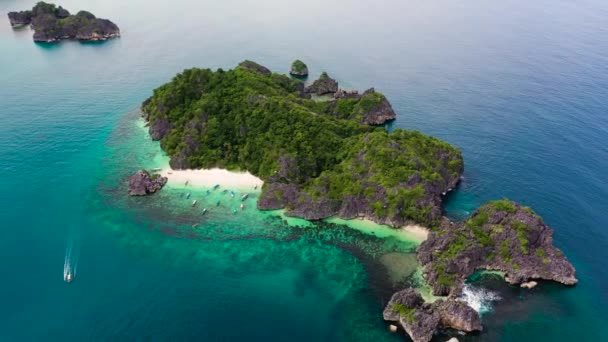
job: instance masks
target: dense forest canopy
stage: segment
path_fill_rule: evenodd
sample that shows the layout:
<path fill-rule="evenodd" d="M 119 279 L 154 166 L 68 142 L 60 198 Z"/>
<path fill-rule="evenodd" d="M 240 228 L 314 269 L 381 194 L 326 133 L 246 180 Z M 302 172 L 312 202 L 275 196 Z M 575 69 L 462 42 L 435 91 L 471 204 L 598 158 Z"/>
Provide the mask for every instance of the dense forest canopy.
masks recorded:
<path fill-rule="evenodd" d="M 380 127 L 363 124 L 363 117 L 389 103 L 383 95 L 370 88 L 363 95 L 336 97 L 326 101 L 314 101 L 304 90 L 302 81 L 274 73 L 250 60 L 231 70 L 188 69 L 175 76 L 172 81 L 154 90 L 154 94 L 144 102 L 142 109 L 149 124 L 152 137 L 161 141 L 161 146 L 171 157 L 171 165 L 175 168 L 201 168 L 220 167 L 235 170 L 247 170 L 268 182 L 296 185 L 301 196 L 325 197 L 338 207 L 345 196 L 361 198 L 374 210 L 369 216 L 390 217 L 390 222 L 415 221 L 435 224 L 439 216 L 440 194 L 456 183 L 463 169 L 462 157 L 458 150 L 446 143 L 419 133 L 398 129 L 391 133 Z M 277 199 L 287 208 L 297 205 L 286 199 Z"/>

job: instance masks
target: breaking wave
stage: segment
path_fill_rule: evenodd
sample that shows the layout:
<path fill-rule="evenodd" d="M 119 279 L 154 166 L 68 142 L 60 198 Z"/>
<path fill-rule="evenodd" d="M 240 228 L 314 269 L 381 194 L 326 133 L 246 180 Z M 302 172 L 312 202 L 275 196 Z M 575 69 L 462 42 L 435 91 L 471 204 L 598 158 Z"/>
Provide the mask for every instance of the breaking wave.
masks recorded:
<path fill-rule="evenodd" d="M 501 298 L 498 293 L 479 287 L 474 287 L 468 284 L 465 284 L 462 294 L 460 297 L 461 300 L 465 302 L 471 307 L 479 313 L 482 314 L 492 311 L 492 303 L 501 300 Z"/>

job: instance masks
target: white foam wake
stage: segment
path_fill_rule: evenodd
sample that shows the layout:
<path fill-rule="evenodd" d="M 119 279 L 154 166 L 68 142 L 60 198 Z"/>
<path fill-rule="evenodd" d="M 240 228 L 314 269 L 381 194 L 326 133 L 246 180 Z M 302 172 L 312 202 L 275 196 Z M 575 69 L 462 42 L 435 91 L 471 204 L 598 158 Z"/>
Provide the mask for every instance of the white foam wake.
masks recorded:
<path fill-rule="evenodd" d="M 501 297 L 496 293 L 486 289 L 478 287 L 474 287 L 468 284 L 465 284 L 462 294 L 459 298 L 462 300 L 479 313 L 481 314 L 486 313 L 492 311 L 492 306 L 493 302 L 501 300 Z"/>
<path fill-rule="evenodd" d="M 68 279 L 68 274 L 71 274 L 71 277 L 74 278 L 76 274 L 78 261 L 77 255 L 74 251 L 73 242 L 70 242 L 66 249 L 64 261 L 63 273 L 63 277 L 66 282 Z"/>

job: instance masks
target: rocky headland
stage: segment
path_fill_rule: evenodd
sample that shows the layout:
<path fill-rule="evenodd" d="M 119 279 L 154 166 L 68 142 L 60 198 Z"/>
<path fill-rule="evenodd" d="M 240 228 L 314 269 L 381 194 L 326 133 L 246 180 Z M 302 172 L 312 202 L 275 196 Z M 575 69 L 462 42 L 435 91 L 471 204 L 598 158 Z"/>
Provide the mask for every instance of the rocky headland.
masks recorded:
<path fill-rule="evenodd" d="M 128 181 L 128 191 L 129 195 L 134 196 L 143 196 L 147 195 L 152 194 L 160 190 L 167 182 L 167 178 L 156 174 L 151 174 L 144 170 L 139 170 L 131 176 Z"/>
<path fill-rule="evenodd" d="M 486 204 L 476 210 L 468 220 L 455 224 L 445 222 L 418 247 L 418 259 L 423 267 L 425 278 L 432 287 L 435 295 L 443 296 L 460 294 L 464 280 L 478 270 L 497 270 L 505 273 L 505 280 L 512 284 L 520 284 L 539 279 L 555 281 L 567 285 L 576 285 L 575 269 L 560 250 L 553 246 L 553 231 L 545 225 L 541 217 L 528 208 L 507 200 L 498 200 Z"/>
<path fill-rule="evenodd" d="M 120 30 L 117 25 L 111 21 L 106 19 L 96 18 L 92 13 L 85 11 L 80 11 L 73 16 L 68 10 L 49 3 L 39 2 L 30 10 L 15 12 L 9 12 L 8 17 L 12 26 L 15 27 L 30 25 L 34 31 L 33 39 L 37 42 L 56 42 L 65 39 L 75 39 L 83 41 L 99 41 L 120 36 Z"/>

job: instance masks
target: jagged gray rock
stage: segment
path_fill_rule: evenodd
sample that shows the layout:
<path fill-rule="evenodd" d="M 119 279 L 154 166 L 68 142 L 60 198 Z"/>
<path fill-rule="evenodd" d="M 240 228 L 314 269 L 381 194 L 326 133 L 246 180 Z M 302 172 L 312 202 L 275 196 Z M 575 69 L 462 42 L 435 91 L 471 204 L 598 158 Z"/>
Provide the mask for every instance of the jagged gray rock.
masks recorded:
<path fill-rule="evenodd" d="M 542 219 L 529 208 L 507 200 L 501 200 L 488 203 L 476 210 L 468 220 L 454 225 L 443 223 L 439 230 L 431 233 L 428 239 L 419 246 L 417 256 L 423 267 L 424 277 L 432 287 L 434 295 L 458 295 L 461 291 L 464 280 L 477 270 L 498 270 L 506 273 L 505 280 L 512 284 L 519 284 L 532 279 L 552 280 L 567 285 L 576 285 L 575 269 L 560 250 L 553 246 L 552 230 L 546 226 Z"/>
<path fill-rule="evenodd" d="M 159 175 L 150 175 L 150 173 L 144 170 L 139 170 L 130 177 L 128 183 L 128 191 L 129 195 L 134 196 L 143 196 L 151 194 L 156 192 L 162 188 L 167 182 L 167 178 Z"/>
<path fill-rule="evenodd" d="M 305 92 L 319 95 L 332 94 L 338 92 L 338 85 L 337 81 L 333 79 L 325 72 L 323 72 L 318 79 L 314 81 L 311 85 L 305 88 Z"/>
<path fill-rule="evenodd" d="M 363 93 L 360 101 L 368 101 L 370 105 L 362 106 L 361 122 L 368 125 L 381 125 L 396 118 L 396 114 L 386 97 L 380 93 L 376 92 L 374 88 L 370 88 Z"/>
<path fill-rule="evenodd" d="M 465 303 L 453 298 L 444 299 L 431 304 L 425 303 L 421 296 L 412 288 L 407 288 L 394 294 L 385 308 L 383 314 L 383 318 L 387 321 L 398 322 L 414 342 L 429 342 L 438 328 L 450 328 L 467 332 L 482 330 L 480 318 L 477 312 L 472 309 Z"/>

